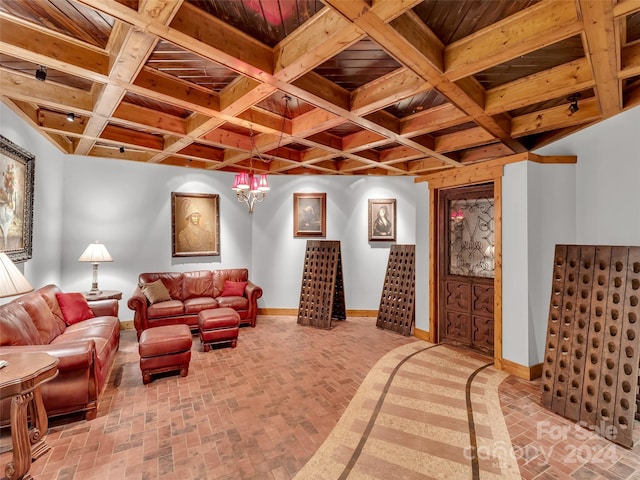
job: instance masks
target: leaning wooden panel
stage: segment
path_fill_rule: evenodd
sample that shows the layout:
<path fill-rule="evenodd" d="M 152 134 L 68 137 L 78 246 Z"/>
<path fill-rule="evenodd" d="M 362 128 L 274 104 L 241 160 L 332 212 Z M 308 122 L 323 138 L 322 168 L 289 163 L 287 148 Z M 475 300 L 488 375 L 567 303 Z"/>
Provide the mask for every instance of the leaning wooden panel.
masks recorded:
<path fill-rule="evenodd" d="M 579 411 L 579 424 L 622 446 L 632 449 L 634 442 L 633 436 L 640 357 L 638 340 L 640 333 L 640 247 L 600 246 L 560 246 L 556 247 L 553 283 L 543 377 L 542 405 L 575 420 Z M 579 263 L 575 262 L 575 248 L 581 249 Z M 575 310 L 572 321 L 567 313 Z M 568 356 L 570 360 L 569 369 L 564 361 Z M 564 413 L 560 412 L 564 399 Z M 562 291 L 562 301 L 557 300 Z"/>
<path fill-rule="evenodd" d="M 619 334 L 621 340 L 616 398 L 613 416 L 615 442 L 629 448 L 633 448 L 633 427 L 635 408 L 636 386 L 638 381 L 640 354 L 640 346 L 638 340 L 640 332 L 640 325 L 638 321 L 640 314 L 640 247 L 630 247 L 626 269 L 626 282 L 624 282 L 624 269 L 618 272 L 615 265 L 616 275 L 625 286 L 624 293 L 621 300 L 621 320 L 622 325 Z"/>
<path fill-rule="evenodd" d="M 565 417 L 578 422 L 580 416 L 582 397 L 582 382 L 584 375 L 589 328 L 591 294 L 592 290 L 595 252 L 595 246 L 582 246 L 580 250 L 579 272 L 575 284 L 575 316 L 573 330 L 570 365 L 566 396 Z"/>
<path fill-rule="evenodd" d="M 301 325 L 305 325 L 328 329 L 332 328 L 332 317 L 336 316 L 345 318 L 343 283 L 342 278 L 338 279 L 338 275 L 342 276 L 340 241 L 320 241 L 308 240 L 305 255 L 297 323 Z M 342 306 L 338 305 L 334 306 L 336 298 L 342 301 Z M 336 292 L 337 285 L 342 292 Z"/>
<path fill-rule="evenodd" d="M 596 425 L 596 421 L 600 372 L 602 364 L 602 352 L 603 348 L 605 315 L 607 301 L 606 293 L 609 280 L 609 266 L 611 262 L 611 246 L 597 246 L 595 254 L 593 280 L 591 286 L 591 297 L 589 329 L 586 356 L 588 360 L 585 366 L 582 383 L 582 397 L 580 421 L 583 425 Z"/>
<path fill-rule="evenodd" d="M 612 247 L 612 252 L 608 288 L 606 296 L 607 300 L 607 308 L 605 316 L 602 361 L 599 384 L 596 423 L 605 433 L 613 430 L 613 418 L 618 380 L 621 339 L 622 317 L 622 300 L 624 296 L 624 283 L 626 283 L 626 270 L 628 258 L 628 247 Z M 617 439 L 611 438 L 617 443 Z"/>
<path fill-rule="evenodd" d="M 543 363 L 542 382 L 542 403 L 544 407 L 551 409 L 553 394 L 553 389 L 558 352 L 559 348 L 558 337 L 560 326 L 560 317 L 564 287 L 567 245 L 556 245 L 554 256 L 554 263 L 550 304 L 544 361 Z"/>
<path fill-rule="evenodd" d="M 386 273 L 376 323 L 377 327 L 390 330 L 406 336 L 411 335 L 415 317 L 415 245 L 391 245 Z"/>
<path fill-rule="evenodd" d="M 557 359 L 553 389 L 552 406 L 552 411 L 564 416 L 567 400 L 567 391 L 572 355 L 572 347 L 574 334 L 577 288 L 577 282 L 580 260 L 580 247 L 576 245 L 569 245 L 567 249 L 563 298 L 560 310 Z"/>

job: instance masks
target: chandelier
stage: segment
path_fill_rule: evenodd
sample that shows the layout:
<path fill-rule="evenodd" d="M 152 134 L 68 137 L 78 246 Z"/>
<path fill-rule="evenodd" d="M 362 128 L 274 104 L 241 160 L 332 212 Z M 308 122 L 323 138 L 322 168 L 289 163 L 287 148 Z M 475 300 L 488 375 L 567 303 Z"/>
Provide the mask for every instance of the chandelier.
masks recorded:
<path fill-rule="evenodd" d="M 250 133 L 250 173 L 242 172 L 235 175 L 234 183 L 232 188 L 235 192 L 238 200 L 247 204 L 249 213 L 253 213 L 254 204 L 262 202 L 270 189 L 268 183 L 266 174 L 254 175 L 253 171 L 253 155 L 254 149 L 258 158 L 264 162 L 266 162 L 255 147 L 253 132 L 251 128 Z"/>
<path fill-rule="evenodd" d="M 259 203 L 263 201 L 270 189 L 266 174 L 253 174 L 253 158 L 255 156 L 264 163 L 268 163 L 272 160 L 265 160 L 255 146 L 253 131 L 252 126 L 250 129 L 250 165 L 249 172 L 236 173 L 232 189 L 235 191 L 238 201 L 246 204 L 248 208 L 248 212 L 252 214 L 255 203 Z M 286 114 L 288 110 L 288 102 L 292 99 L 285 95 L 283 98 L 285 102 L 285 111 L 283 115 L 283 121 L 276 152 L 279 150 L 282 139 L 285 126 Z"/>

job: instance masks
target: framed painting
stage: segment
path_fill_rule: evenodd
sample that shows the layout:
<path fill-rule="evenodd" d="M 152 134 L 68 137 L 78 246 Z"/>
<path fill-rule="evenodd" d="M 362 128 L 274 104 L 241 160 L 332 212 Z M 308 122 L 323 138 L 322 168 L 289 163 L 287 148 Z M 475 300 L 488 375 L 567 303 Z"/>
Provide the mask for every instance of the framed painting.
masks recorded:
<path fill-rule="evenodd" d="M 215 256 L 220 255 L 219 194 L 180 193 L 172 192 L 171 196 L 172 218 L 172 257 L 199 256 Z"/>
<path fill-rule="evenodd" d="M 396 199 L 368 199 L 368 236 L 369 241 L 396 241 Z"/>
<path fill-rule="evenodd" d="M 0 135 L 0 172 L 2 177 L 0 181 L 0 249 L 14 262 L 26 261 L 32 257 L 33 204 L 35 156 L 4 137 Z"/>
<path fill-rule="evenodd" d="M 324 237 L 326 234 L 326 193 L 294 193 L 293 200 L 294 200 L 293 213 L 294 238 L 303 237 Z"/>

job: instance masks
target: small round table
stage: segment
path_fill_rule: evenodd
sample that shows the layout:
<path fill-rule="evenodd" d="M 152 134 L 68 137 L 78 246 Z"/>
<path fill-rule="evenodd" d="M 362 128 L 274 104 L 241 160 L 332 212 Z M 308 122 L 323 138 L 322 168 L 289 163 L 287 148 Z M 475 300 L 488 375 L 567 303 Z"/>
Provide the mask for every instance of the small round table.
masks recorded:
<path fill-rule="evenodd" d="M 30 352 L 28 353 L 9 353 L 0 355 L 0 360 L 8 361 L 8 365 L 0 369 L 0 399 L 11 398 L 10 419 L 13 453 L 12 460 L 4 466 L 4 476 L 9 479 L 32 479 L 28 472 L 32 461 L 38 458 L 49 450 L 49 446 L 44 442 L 43 437 L 48 427 L 48 420 L 40 389 L 41 385 L 59 374 L 57 368 L 59 359 L 43 352 Z M 29 428 L 28 414 L 31 414 L 31 428 Z"/>
<path fill-rule="evenodd" d="M 122 292 L 114 290 L 102 290 L 97 293 L 93 294 L 89 292 L 83 292 L 84 297 L 88 301 L 93 301 L 111 299 L 115 299 L 120 300 L 122 297 Z"/>

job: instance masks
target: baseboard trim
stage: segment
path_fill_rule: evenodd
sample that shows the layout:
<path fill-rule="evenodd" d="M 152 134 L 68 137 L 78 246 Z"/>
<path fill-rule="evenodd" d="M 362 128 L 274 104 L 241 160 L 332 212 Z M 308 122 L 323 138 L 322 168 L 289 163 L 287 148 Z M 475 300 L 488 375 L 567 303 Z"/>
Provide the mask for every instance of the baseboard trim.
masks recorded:
<path fill-rule="evenodd" d="M 510 374 L 529 381 L 541 377 L 542 373 L 542 363 L 530 366 L 524 366 L 514 362 L 504 359 L 496 359 L 496 367 Z"/>
<path fill-rule="evenodd" d="M 433 343 L 432 338 L 431 332 L 419 329 L 414 327 L 414 337 L 418 338 L 418 339 L 432 343 Z"/>
<path fill-rule="evenodd" d="M 278 316 L 276 315 L 289 316 L 298 316 L 298 309 L 272 308 L 258 308 L 258 315 L 271 315 Z M 346 310 L 347 317 L 377 317 L 378 311 L 376 310 Z"/>

